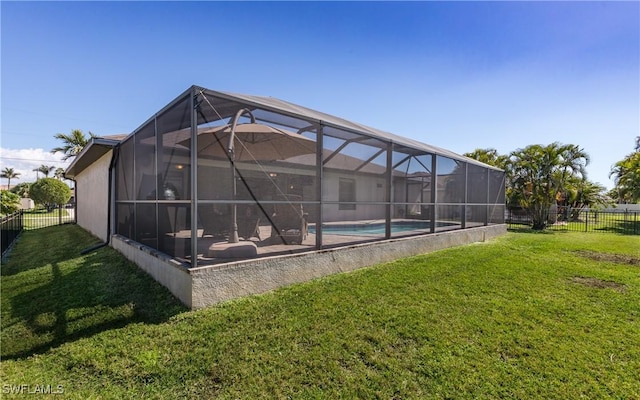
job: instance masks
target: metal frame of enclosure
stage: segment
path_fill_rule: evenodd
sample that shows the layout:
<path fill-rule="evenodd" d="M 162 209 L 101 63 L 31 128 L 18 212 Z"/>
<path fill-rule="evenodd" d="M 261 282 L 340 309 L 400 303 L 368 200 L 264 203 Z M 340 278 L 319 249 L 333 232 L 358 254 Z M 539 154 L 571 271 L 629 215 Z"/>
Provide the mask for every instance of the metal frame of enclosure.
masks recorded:
<path fill-rule="evenodd" d="M 503 171 L 441 149 L 273 98 L 224 93 L 193 86 L 161 110 L 120 143 L 115 150 L 115 214 L 111 222 L 115 233 L 165 253 L 194 267 L 230 261 L 212 250 L 216 244 L 231 242 L 236 233 L 241 243 L 251 243 L 257 250 L 255 257 L 310 251 L 374 241 L 505 223 L 505 179 Z M 268 127 L 270 132 L 257 135 L 240 131 L 251 122 Z"/>

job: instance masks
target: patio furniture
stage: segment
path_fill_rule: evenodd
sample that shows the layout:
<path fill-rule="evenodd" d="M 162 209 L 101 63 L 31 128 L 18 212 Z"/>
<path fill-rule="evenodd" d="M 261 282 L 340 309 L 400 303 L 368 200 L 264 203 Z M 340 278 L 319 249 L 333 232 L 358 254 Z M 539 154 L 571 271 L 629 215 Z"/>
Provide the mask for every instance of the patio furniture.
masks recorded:
<path fill-rule="evenodd" d="M 229 226 L 230 214 L 223 211 L 216 205 L 202 205 L 198 207 L 198 214 L 200 223 L 203 229 L 202 237 L 209 235 L 215 237 L 226 237 L 229 233 Z"/>
<path fill-rule="evenodd" d="M 261 241 L 259 226 L 260 220 L 259 216 L 255 213 L 254 207 L 247 206 L 244 211 L 240 216 L 237 222 L 238 226 L 238 236 L 243 238 L 244 240 L 248 240 L 253 237 L 257 238 Z"/>
<path fill-rule="evenodd" d="M 308 222 L 307 220 L 308 214 L 304 213 L 303 207 L 301 203 L 301 196 L 293 195 L 283 195 L 278 198 L 279 201 L 286 201 L 287 203 L 274 204 L 274 211 L 271 217 L 272 228 L 271 235 L 272 239 L 281 239 L 284 244 L 300 244 L 306 239 L 308 232 Z"/>

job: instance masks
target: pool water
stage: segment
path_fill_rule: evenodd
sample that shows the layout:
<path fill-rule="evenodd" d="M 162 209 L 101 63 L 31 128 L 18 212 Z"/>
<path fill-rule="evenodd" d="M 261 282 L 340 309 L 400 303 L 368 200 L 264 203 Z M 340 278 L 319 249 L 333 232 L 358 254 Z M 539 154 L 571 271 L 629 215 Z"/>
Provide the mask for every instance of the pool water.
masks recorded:
<path fill-rule="evenodd" d="M 323 225 L 323 233 L 326 234 L 353 235 L 385 235 L 385 222 L 376 222 L 374 223 L 358 223 L 350 224 L 328 225 Z M 431 221 L 420 221 L 392 221 L 391 228 L 391 233 L 396 233 L 408 231 L 423 230 L 427 230 L 431 228 Z M 315 226 L 309 226 L 309 233 L 315 233 Z"/>

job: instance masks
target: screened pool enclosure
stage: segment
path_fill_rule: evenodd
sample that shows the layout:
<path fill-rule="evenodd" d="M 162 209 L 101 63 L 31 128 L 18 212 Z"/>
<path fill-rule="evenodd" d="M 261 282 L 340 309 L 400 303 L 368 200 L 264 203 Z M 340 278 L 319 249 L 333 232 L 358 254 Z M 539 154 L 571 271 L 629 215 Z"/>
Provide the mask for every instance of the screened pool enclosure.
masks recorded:
<path fill-rule="evenodd" d="M 273 98 L 223 93 L 193 86 L 165 107 L 119 144 L 115 159 L 115 233 L 165 253 L 192 266 L 208 265 L 233 260 L 317 250 L 359 243 L 504 223 L 504 172 L 497 169 L 441 149 Z"/>

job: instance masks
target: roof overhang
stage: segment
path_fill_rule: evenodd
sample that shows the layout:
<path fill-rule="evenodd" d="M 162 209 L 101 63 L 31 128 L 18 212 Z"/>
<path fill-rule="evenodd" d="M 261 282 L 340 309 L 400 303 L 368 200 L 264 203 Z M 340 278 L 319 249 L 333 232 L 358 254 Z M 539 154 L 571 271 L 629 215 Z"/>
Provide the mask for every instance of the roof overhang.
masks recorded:
<path fill-rule="evenodd" d="M 75 158 L 65 172 L 65 177 L 69 179 L 73 179 L 84 170 L 119 144 L 121 140 L 93 137 L 83 149 Z"/>

